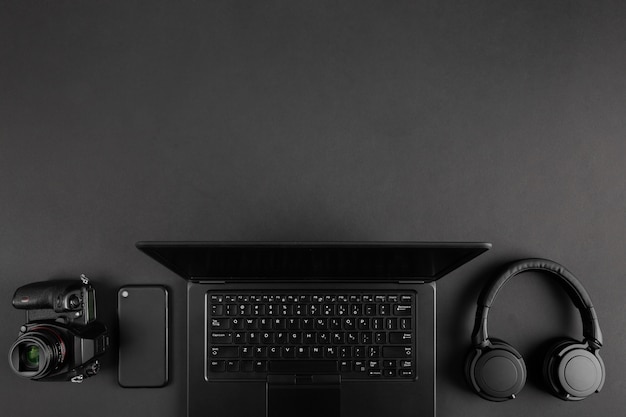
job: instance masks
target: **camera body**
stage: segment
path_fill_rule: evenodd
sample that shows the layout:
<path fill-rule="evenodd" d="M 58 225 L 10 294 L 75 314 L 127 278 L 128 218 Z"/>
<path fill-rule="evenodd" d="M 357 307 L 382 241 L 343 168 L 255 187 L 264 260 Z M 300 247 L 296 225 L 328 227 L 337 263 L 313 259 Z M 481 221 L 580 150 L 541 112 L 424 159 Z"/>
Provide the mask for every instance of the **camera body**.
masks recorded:
<path fill-rule="evenodd" d="M 67 381 L 78 382 L 97 373 L 99 369 L 98 357 L 105 352 L 109 344 L 109 339 L 106 328 L 103 324 L 96 321 L 95 291 L 85 276 L 81 275 L 81 280 L 56 280 L 32 283 L 16 289 L 12 302 L 15 308 L 26 310 L 26 324 L 21 326 L 19 335 L 9 351 L 9 362 L 12 369 L 18 375 L 28 379 L 44 381 Z"/>

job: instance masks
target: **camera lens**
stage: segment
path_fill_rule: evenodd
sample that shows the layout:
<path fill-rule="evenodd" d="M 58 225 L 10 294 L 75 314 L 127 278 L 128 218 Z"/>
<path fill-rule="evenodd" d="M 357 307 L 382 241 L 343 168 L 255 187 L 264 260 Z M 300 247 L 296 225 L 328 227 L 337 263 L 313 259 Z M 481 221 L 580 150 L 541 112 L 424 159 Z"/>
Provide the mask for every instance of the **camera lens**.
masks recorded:
<path fill-rule="evenodd" d="M 62 332 L 55 327 L 44 325 L 39 325 L 28 330 L 17 339 L 12 346 L 9 353 L 9 360 L 12 370 L 17 374 L 23 377 L 31 379 L 41 379 L 57 370 L 64 364 L 66 357 L 66 347 L 62 337 Z"/>
<path fill-rule="evenodd" d="M 31 343 L 26 343 L 20 346 L 20 358 L 25 367 L 30 370 L 37 370 L 39 367 L 39 359 L 40 351 L 39 347 L 35 344 Z"/>

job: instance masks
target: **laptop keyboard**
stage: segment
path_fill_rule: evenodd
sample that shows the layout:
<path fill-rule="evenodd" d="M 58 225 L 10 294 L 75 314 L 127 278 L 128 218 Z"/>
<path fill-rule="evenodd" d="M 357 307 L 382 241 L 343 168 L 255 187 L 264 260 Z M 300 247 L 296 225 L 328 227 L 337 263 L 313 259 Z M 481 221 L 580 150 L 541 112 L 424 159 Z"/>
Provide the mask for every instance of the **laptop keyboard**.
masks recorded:
<path fill-rule="evenodd" d="M 207 375 L 209 379 L 263 379 L 269 374 L 340 374 L 345 379 L 367 379 L 400 380 L 414 379 L 416 375 L 416 298 L 414 292 L 376 292 L 348 293 L 318 291 L 314 292 L 270 292 L 254 293 L 233 292 L 227 293 L 207 292 Z"/>

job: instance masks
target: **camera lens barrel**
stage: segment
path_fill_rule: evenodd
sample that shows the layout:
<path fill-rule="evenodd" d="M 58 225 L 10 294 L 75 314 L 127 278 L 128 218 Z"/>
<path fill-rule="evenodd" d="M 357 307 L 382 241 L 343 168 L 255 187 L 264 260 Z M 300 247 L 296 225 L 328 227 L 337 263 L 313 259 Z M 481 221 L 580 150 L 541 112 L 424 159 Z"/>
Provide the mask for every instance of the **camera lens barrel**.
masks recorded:
<path fill-rule="evenodd" d="M 61 334 L 53 327 L 43 324 L 29 329 L 17 338 L 11 347 L 9 354 L 9 362 L 12 369 L 16 374 L 29 379 L 39 379 L 43 378 L 59 369 L 65 362 L 67 354 L 66 345 Z"/>

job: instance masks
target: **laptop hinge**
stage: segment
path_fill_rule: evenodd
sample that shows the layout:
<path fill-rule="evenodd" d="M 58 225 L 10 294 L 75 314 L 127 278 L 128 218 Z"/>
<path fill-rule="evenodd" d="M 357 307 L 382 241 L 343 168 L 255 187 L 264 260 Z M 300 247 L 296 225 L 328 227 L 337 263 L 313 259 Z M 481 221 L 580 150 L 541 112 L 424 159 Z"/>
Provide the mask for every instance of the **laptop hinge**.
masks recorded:
<path fill-rule="evenodd" d="M 209 280 L 195 279 L 190 280 L 194 283 L 205 284 L 224 284 L 227 282 L 224 280 Z"/>
<path fill-rule="evenodd" d="M 205 279 L 191 278 L 190 281 L 194 283 L 203 284 L 226 284 L 227 280 L 213 280 Z M 428 281 L 420 280 L 402 280 L 398 281 L 395 281 L 399 284 L 424 284 Z M 322 283 L 326 281 L 312 280 L 307 280 L 305 281 L 296 281 L 299 283 Z M 351 283 L 364 282 L 362 281 L 333 281 L 334 284 L 339 282 L 344 283 Z M 257 281 L 240 280 L 239 283 L 259 282 Z M 275 282 L 273 281 L 265 280 L 264 279 L 263 283 L 271 282 Z M 286 282 L 295 282 L 293 281 L 275 281 L 283 283 Z M 369 280 L 365 282 L 370 282 Z"/>

